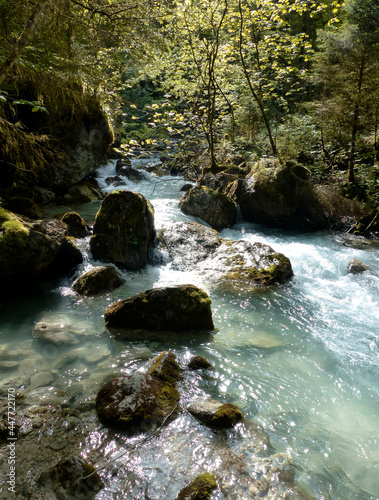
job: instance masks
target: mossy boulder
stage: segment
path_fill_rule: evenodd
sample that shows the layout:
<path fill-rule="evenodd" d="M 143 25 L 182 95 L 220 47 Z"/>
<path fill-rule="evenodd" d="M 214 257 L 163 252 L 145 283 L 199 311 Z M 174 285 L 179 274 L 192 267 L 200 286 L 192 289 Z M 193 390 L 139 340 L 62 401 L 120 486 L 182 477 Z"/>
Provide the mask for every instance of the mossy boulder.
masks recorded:
<path fill-rule="evenodd" d="M 82 180 L 78 183 L 69 188 L 67 192 L 63 197 L 63 201 L 66 203 L 75 204 L 80 204 L 89 203 L 95 201 L 104 199 L 104 194 L 96 180 L 96 179 L 89 177 Z"/>
<path fill-rule="evenodd" d="M 149 247 L 155 236 L 154 223 L 154 210 L 151 204 L 143 195 L 129 191 L 118 190 L 106 195 L 97 214 L 90 244 L 94 258 L 106 262 L 111 262 L 122 268 L 130 270 L 136 270 L 146 266 Z"/>
<path fill-rule="evenodd" d="M 264 224 L 276 227 L 303 230 L 318 230 L 327 227 L 327 218 L 324 212 L 322 204 L 313 186 L 309 180 L 310 172 L 304 167 L 293 162 L 288 162 L 283 165 L 276 159 L 263 159 L 255 164 L 250 174 L 245 179 L 240 180 L 237 192 L 237 202 L 240 206 L 242 217 L 247 221 Z"/>
<path fill-rule="evenodd" d="M 0 207 L 0 272 L 1 278 L 0 297 L 6 297 L 20 293 L 26 287 L 34 284 L 47 275 L 65 272 L 76 265 L 83 257 L 78 249 L 74 250 L 72 244 L 67 238 L 67 225 L 57 220 L 44 220 L 33 222 L 16 215 Z"/>
<path fill-rule="evenodd" d="M 203 400 L 204 399 L 199 399 L 191 403 L 186 409 L 201 422 L 208 427 L 215 429 L 228 429 L 233 427 L 238 423 L 242 421 L 244 417 L 240 409 L 235 405 L 228 403 L 223 404 L 215 400 L 211 399 Z"/>
<path fill-rule="evenodd" d="M 154 359 L 149 370 L 144 373 L 138 371 L 131 375 L 118 377 L 105 384 L 99 391 L 96 398 L 96 407 L 99 419 L 106 426 L 126 431 L 131 434 L 136 434 L 141 432 L 152 431 L 164 424 L 166 424 L 179 414 L 179 394 L 175 385 L 180 376 L 180 369 L 172 352 L 164 352 Z"/>
<path fill-rule="evenodd" d="M 121 286 L 125 281 L 125 280 L 116 269 L 114 266 L 97 266 L 85 273 L 76 280 L 72 286 L 73 290 L 80 295 L 89 296 L 93 296 L 112 291 Z"/>
<path fill-rule="evenodd" d="M 81 238 L 85 237 L 89 234 L 89 230 L 83 218 L 76 212 L 71 211 L 65 213 L 60 219 L 67 225 L 68 231 L 68 235 L 77 238 Z"/>
<path fill-rule="evenodd" d="M 217 483 L 216 478 L 213 474 L 209 473 L 203 473 L 195 478 L 189 485 L 182 489 L 176 499 L 177 500 L 210 500 L 212 493 L 217 487 Z"/>
<path fill-rule="evenodd" d="M 105 312 L 105 320 L 107 328 L 136 329 L 155 331 L 185 332 L 203 330 L 214 330 L 211 307 L 211 301 L 206 292 L 192 285 L 178 285 L 174 286 L 151 289 L 130 298 L 116 302 L 108 307 Z"/>
<path fill-rule="evenodd" d="M 217 191 L 211 189 L 205 186 L 195 186 L 187 191 L 180 200 L 179 207 L 184 214 L 189 215 L 193 215 L 199 217 L 213 228 L 218 230 L 232 226 L 235 223 L 237 215 L 237 208 L 236 203 L 225 195 Z"/>
<path fill-rule="evenodd" d="M 31 219 L 43 219 L 43 214 L 42 210 L 35 202 L 35 201 L 27 197 L 21 196 L 16 196 L 7 200 L 6 207 L 8 210 L 17 214 L 27 217 Z"/>

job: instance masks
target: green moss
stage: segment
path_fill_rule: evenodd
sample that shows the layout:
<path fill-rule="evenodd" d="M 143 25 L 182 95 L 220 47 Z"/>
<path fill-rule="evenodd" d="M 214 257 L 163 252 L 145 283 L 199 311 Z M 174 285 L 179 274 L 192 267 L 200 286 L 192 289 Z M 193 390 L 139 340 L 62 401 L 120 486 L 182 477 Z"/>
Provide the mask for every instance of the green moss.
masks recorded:
<path fill-rule="evenodd" d="M 210 473 L 203 473 L 196 478 L 191 484 L 183 489 L 179 494 L 176 500 L 209 500 L 211 496 L 213 490 L 217 489 L 217 483 L 216 479 L 214 475 Z"/>
<path fill-rule="evenodd" d="M 235 426 L 239 422 L 243 420 L 243 414 L 238 407 L 232 404 L 227 403 L 220 406 L 216 412 L 211 422 L 211 426 L 215 427 L 224 428 L 229 428 Z"/>

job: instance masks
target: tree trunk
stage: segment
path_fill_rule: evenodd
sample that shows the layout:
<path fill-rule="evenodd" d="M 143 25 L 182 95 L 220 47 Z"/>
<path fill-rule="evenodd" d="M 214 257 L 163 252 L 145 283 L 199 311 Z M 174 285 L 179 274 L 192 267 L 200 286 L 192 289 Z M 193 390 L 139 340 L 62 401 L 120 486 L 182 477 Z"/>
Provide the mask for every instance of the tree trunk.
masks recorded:
<path fill-rule="evenodd" d="M 36 8 L 30 17 L 27 23 L 23 32 L 22 32 L 15 45 L 12 52 L 3 64 L 0 69 L 0 87 L 4 80 L 11 69 L 27 45 L 36 27 L 45 8 L 51 0 L 40 0 L 37 5 Z"/>
<path fill-rule="evenodd" d="M 351 144 L 349 158 L 348 183 L 353 183 L 355 180 L 355 170 L 354 172 L 355 161 L 356 139 L 359 126 L 360 100 L 360 96 L 362 88 L 363 82 L 363 78 L 365 66 L 365 59 L 363 55 L 360 63 L 358 79 L 357 86 L 357 94 L 356 101 L 354 107 L 353 119 L 352 123 L 351 136 Z"/>

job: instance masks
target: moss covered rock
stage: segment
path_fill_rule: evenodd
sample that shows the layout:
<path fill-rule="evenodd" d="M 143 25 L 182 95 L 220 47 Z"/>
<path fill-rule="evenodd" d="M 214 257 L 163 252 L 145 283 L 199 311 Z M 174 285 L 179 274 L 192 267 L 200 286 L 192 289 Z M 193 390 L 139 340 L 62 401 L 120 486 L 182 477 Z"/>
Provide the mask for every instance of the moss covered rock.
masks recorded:
<path fill-rule="evenodd" d="M 217 488 L 217 483 L 216 479 L 214 475 L 210 473 L 203 473 L 194 479 L 189 485 L 182 489 L 176 499 L 177 500 L 209 500 L 213 491 Z"/>
<path fill-rule="evenodd" d="M 218 230 L 229 227 L 235 223 L 237 215 L 237 207 L 234 201 L 229 198 L 224 194 L 204 186 L 195 186 L 187 191 L 180 200 L 179 207 L 183 213 L 199 217 L 206 222 L 213 228 Z"/>
<path fill-rule="evenodd" d="M 155 235 L 154 224 L 154 210 L 151 204 L 143 195 L 129 191 L 119 190 L 111 193 L 106 196 L 96 216 L 94 228 L 90 243 L 91 248 L 94 258 L 106 262 L 111 262 L 120 267 L 131 270 L 136 270 L 146 266 L 149 247 Z"/>
<path fill-rule="evenodd" d="M 244 180 L 240 181 L 237 191 L 237 202 L 240 206 L 242 215 L 244 219 L 251 222 L 260 223 L 282 228 L 289 228 L 301 230 L 317 230 L 327 227 L 327 218 L 324 212 L 322 204 L 313 186 L 308 179 L 310 174 L 307 169 L 293 162 L 287 162 L 284 166 L 276 159 L 263 159 L 256 163 L 251 172 Z"/>
<path fill-rule="evenodd" d="M 188 364 L 188 369 L 192 371 L 199 370 L 209 369 L 213 369 L 213 367 L 209 361 L 204 357 L 200 355 L 196 355 L 191 358 Z"/>
<path fill-rule="evenodd" d="M 167 423 L 177 416 L 179 412 L 179 394 L 175 386 L 176 382 L 180 377 L 180 369 L 172 352 L 164 352 L 154 359 L 151 367 L 146 373 L 136 372 L 132 375 L 115 378 L 103 386 L 99 391 L 96 398 L 96 408 L 100 421 L 105 425 L 127 431 L 131 434 L 154 430 L 160 426 Z"/>
<path fill-rule="evenodd" d="M 64 213 L 61 219 L 67 226 L 69 235 L 76 238 L 83 238 L 89 234 L 89 230 L 83 218 L 76 212 L 71 211 Z"/>
<path fill-rule="evenodd" d="M 80 276 L 74 283 L 72 287 L 74 291 L 81 295 L 88 296 L 96 295 L 114 290 L 122 285 L 126 281 L 113 266 L 97 266 Z"/>
<path fill-rule="evenodd" d="M 25 287 L 33 284 L 45 276 L 66 271 L 76 265 L 82 258 L 79 249 L 74 250 L 72 244 L 67 238 L 67 225 L 57 220 L 47 220 L 32 222 L 14 214 L 0 207 L 0 273 L 1 277 L 0 298 L 22 292 Z"/>
<path fill-rule="evenodd" d="M 243 414 L 237 406 L 228 403 L 224 404 L 212 399 L 203 400 L 199 399 L 194 402 L 187 407 L 188 411 L 206 426 L 216 429 L 226 429 L 234 427 L 239 422 L 243 420 Z"/>
<path fill-rule="evenodd" d="M 107 308 L 105 312 L 105 318 L 106 326 L 110 328 L 134 329 L 181 332 L 203 330 L 213 330 L 214 326 L 212 318 L 211 301 L 208 295 L 202 290 L 192 285 L 177 285 L 179 286 L 165 287 L 152 289 L 127 299 L 116 302 Z"/>

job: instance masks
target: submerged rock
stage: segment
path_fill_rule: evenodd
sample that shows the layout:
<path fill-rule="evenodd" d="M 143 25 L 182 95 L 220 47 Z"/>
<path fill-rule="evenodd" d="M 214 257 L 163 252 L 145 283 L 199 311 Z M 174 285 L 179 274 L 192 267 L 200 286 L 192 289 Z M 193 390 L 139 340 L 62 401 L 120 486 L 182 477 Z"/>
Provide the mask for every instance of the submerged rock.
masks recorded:
<path fill-rule="evenodd" d="M 116 302 L 107 308 L 105 312 L 105 318 L 106 326 L 110 328 L 133 329 L 180 332 L 202 330 L 213 330 L 214 326 L 212 318 L 211 301 L 208 295 L 202 290 L 192 285 L 178 285 L 170 287 L 155 288 L 127 299 Z"/>
<path fill-rule="evenodd" d="M 33 334 L 37 339 L 56 344 L 62 344 L 60 345 L 70 344 L 74 344 L 78 342 L 75 334 L 80 333 L 74 325 L 57 321 L 56 322 L 46 321 L 39 321 L 35 326 L 33 330 Z"/>
<path fill-rule="evenodd" d="M 228 403 L 224 404 L 212 399 L 203 400 L 199 399 L 192 403 L 186 409 L 201 422 L 205 425 L 214 429 L 228 429 L 233 427 L 244 418 L 242 413 L 237 406 Z"/>
<path fill-rule="evenodd" d="M 52 490 L 58 499 L 63 500 L 88 500 L 93 499 L 98 492 L 105 487 L 99 475 L 96 471 L 94 467 L 87 463 L 82 457 L 76 456 L 71 456 L 62 459 L 54 466 L 49 470 L 41 474 L 38 480 L 39 485 L 48 490 Z"/>
<path fill-rule="evenodd" d="M 96 398 L 96 407 L 99 419 L 104 425 L 127 431 L 132 434 L 154 430 L 160 426 L 166 424 L 179 414 L 179 394 L 175 385 L 182 375 L 174 353 L 168 351 L 162 353 L 153 360 L 151 368 L 146 373 L 136 372 L 132 375 L 115 378 L 103 386 L 99 391 Z"/>
<path fill-rule="evenodd" d="M 370 270 L 370 267 L 360 260 L 355 258 L 349 262 L 347 267 L 348 273 L 355 274 L 359 274 L 364 272 Z"/>
<path fill-rule="evenodd" d="M 125 281 L 125 280 L 116 269 L 114 266 L 97 266 L 84 274 L 77 279 L 72 286 L 74 291 L 81 295 L 91 296 L 112 291 L 121 286 Z"/>
<path fill-rule="evenodd" d="M 143 195 L 129 191 L 119 190 L 111 193 L 106 196 L 97 214 L 93 232 L 90 242 L 92 253 L 95 259 L 113 263 L 126 269 L 136 270 L 146 266 L 149 247 L 155 235 L 154 224 L 154 210 L 151 204 Z"/>
<path fill-rule="evenodd" d="M 67 224 L 68 231 L 68 235 L 77 238 L 83 238 L 89 234 L 89 230 L 83 218 L 77 213 L 72 211 L 70 212 L 66 212 L 61 218 L 62 221 Z"/>
<path fill-rule="evenodd" d="M 195 186 L 188 190 L 179 202 L 179 207 L 183 213 L 199 217 L 206 222 L 213 228 L 218 230 L 229 227 L 235 223 L 237 215 L 237 207 L 234 201 L 229 198 L 224 194 L 204 186 Z"/>
<path fill-rule="evenodd" d="M 204 473 L 195 478 L 189 485 L 182 489 L 176 499 L 177 500 L 209 500 L 213 491 L 217 488 L 217 484 L 216 477 L 212 474 L 208 473 Z"/>

